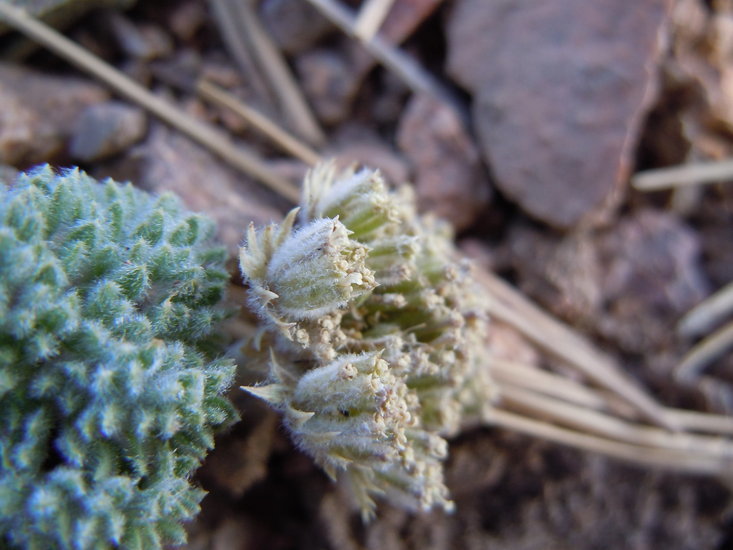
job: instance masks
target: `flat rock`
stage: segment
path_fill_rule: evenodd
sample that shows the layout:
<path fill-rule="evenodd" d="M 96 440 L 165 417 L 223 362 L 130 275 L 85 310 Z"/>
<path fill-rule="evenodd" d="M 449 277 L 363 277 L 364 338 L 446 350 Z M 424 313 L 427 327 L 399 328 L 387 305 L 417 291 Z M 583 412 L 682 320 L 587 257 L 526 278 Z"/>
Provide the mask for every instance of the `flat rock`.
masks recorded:
<path fill-rule="evenodd" d="M 209 15 L 207 11 L 207 6 L 195 0 L 182 0 L 177 2 L 168 19 L 169 29 L 176 38 L 183 42 L 187 42 L 194 38 L 197 32 L 207 24 Z"/>
<path fill-rule="evenodd" d="M 409 178 L 409 167 L 403 156 L 384 141 L 371 129 L 356 123 L 342 125 L 336 133 L 332 134 L 329 146 L 324 152 L 323 157 L 336 159 L 337 167 L 346 168 L 352 165 L 362 166 L 380 170 L 390 184 L 399 186 L 408 182 Z"/>
<path fill-rule="evenodd" d="M 210 153 L 183 136 L 157 123 L 151 130 L 149 138 L 137 148 L 137 160 L 141 165 L 140 174 L 135 183 L 141 187 L 153 192 L 173 191 L 181 196 L 186 205 L 194 211 L 206 213 L 217 221 L 220 239 L 233 254 L 242 243 L 248 224 L 252 222 L 259 226 L 282 219 L 284 213 L 275 206 L 276 201 L 270 192 L 224 164 Z"/>
<path fill-rule="evenodd" d="M 108 92 L 100 86 L 78 78 L 42 75 L 22 67 L 0 63 L 0 163 L 21 167 L 54 160 L 64 151 L 67 140 L 77 119 L 86 107 L 106 100 L 109 96 Z"/>
<path fill-rule="evenodd" d="M 563 236 L 525 223 L 512 227 L 508 240 L 512 267 L 518 275 L 518 287 L 527 295 L 532 297 L 554 314 L 577 327 L 593 327 L 603 314 L 604 290 L 602 284 L 603 268 L 600 262 L 598 247 L 593 235 L 583 232 L 573 232 Z"/>
<path fill-rule="evenodd" d="M 111 34 L 123 54 L 132 59 L 147 61 L 168 57 L 174 52 L 174 46 L 172 38 L 161 26 L 137 22 L 115 11 L 107 11 L 100 16 L 102 24 Z"/>
<path fill-rule="evenodd" d="M 649 209 L 622 220 L 599 239 L 598 246 L 602 275 L 599 287 L 603 289 L 606 314 L 598 317 L 598 327 L 605 337 L 615 339 L 625 350 L 643 353 L 672 343 L 675 339 L 675 326 L 679 318 L 710 293 L 709 282 L 702 268 L 701 248 L 698 234 L 673 214 Z"/>
<path fill-rule="evenodd" d="M 540 2 L 458 0 L 447 18 L 448 69 L 452 76 L 473 95 L 473 119 L 484 157 L 493 170 L 498 187 L 533 217 L 555 226 L 569 228 L 588 218 L 597 219 L 616 201 L 628 176 L 641 123 L 655 96 L 659 30 L 666 20 L 668 0 L 596 0 L 551 0 Z"/>
<path fill-rule="evenodd" d="M 12 184 L 17 176 L 19 172 L 13 167 L 2 164 L 0 164 L 0 183 L 8 185 Z"/>
<path fill-rule="evenodd" d="M 351 112 L 352 104 L 361 84 L 361 77 L 354 72 L 354 67 L 343 53 L 337 50 L 319 48 L 307 52 L 296 58 L 296 67 L 303 90 L 319 119 L 326 124 L 335 125 L 346 119 Z"/>
<path fill-rule="evenodd" d="M 613 226 L 592 232 L 576 231 L 561 236 L 526 225 L 513 228 L 510 237 L 512 258 L 520 289 L 566 321 L 600 335 L 607 341 L 628 352 L 642 354 L 671 349 L 677 344 L 675 326 L 679 318 L 708 294 L 710 285 L 703 268 L 700 241 L 697 233 L 672 213 L 644 208 L 622 218 Z"/>
<path fill-rule="evenodd" d="M 123 151 L 141 139 L 145 134 L 147 127 L 147 121 L 144 113 L 141 109 L 119 102 L 112 101 L 91 105 L 82 112 L 74 129 L 73 135 L 69 145 L 69 153 L 74 159 L 86 162 L 105 158 Z"/>
<path fill-rule="evenodd" d="M 487 204 L 489 196 L 488 183 L 481 164 L 479 152 L 453 109 L 428 95 L 417 95 L 410 100 L 400 121 L 397 137 L 398 145 L 414 167 L 414 182 L 421 211 L 430 211 L 450 221 L 457 230 L 463 230 L 471 225 Z"/>

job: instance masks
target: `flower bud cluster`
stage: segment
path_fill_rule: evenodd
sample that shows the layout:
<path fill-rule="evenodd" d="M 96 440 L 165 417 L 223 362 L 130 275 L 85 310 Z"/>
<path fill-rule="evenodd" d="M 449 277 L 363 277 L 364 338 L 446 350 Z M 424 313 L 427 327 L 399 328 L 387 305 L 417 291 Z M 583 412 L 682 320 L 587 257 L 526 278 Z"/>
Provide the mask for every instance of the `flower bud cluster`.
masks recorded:
<path fill-rule="evenodd" d="M 245 352 L 267 363 L 270 374 L 266 384 L 244 388 L 281 410 L 294 440 L 333 477 L 341 474 L 349 480 L 364 516 L 373 513 L 373 496 L 383 495 L 404 506 L 427 510 L 434 507 L 453 508 L 443 481 L 442 462 L 447 454 L 446 436 L 456 433 L 463 415 L 491 399 L 494 386 L 478 368 L 486 317 L 468 267 L 457 260 L 449 229 L 440 222 L 418 216 L 408 188 L 391 192 L 378 172 L 349 170 L 338 175 L 331 164 L 317 166 L 306 176 L 302 208 L 289 214 L 281 226 L 273 225 L 257 232 L 251 227 L 240 257 L 243 274 L 249 285 L 249 308 L 264 321 L 264 327 Z"/>

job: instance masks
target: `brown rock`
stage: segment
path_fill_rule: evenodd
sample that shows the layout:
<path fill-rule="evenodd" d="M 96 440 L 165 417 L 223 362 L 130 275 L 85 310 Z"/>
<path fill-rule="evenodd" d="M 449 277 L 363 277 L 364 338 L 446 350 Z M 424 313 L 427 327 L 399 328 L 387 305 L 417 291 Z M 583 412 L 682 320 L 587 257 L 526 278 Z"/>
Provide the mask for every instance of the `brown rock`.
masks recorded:
<path fill-rule="evenodd" d="M 649 354 L 675 346 L 677 342 L 674 328 L 679 318 L 708 294 L 709 284 L 702 268 L 700 243 L 696 234 L 673 214 L 652 210 L 642 210 L 599 233 L 574 232 L 564 236 L 554 235 L 527 227 L 514 228 L 510 237 L 514 266 L 521 290 L 567 321 L 595 332 L 628 352 Z"/>
<path fill-rule="evenodd" d="M 0 164 L 0 183 L 3 183 L 7 185 L 12 184 L 15 180 L 19 172 L 15 168 L 6 165 Z"/>
<path fill-rule="evenodd" d="M 601 315 L 604 296 L 602 285 L 602 269 L 596 242 L 591 235 L 584 232 L 571 233 L 566 236 L 555 235 L 522 225 L 512 229 L 509 240 L 512 258 L 512 266 L 519 275 L 519 283 L 521 291 L 536 299 L 553 313 L 576 326 L 593 326 Z"/>
<path fill-rule="evenodd" d="M 82 113 L 74 129 L 74 133 L 69 146 L 69 153 L 75 159 L 82 161 L 89 161 L 96 160 L 111 156 L 125 150 L 144 136 L 147 126 L 145 114 L 141 109 L 120 102 L 110 101 L 89 106 Z"/>
<path fill-rule="evenodd" d="M 588 217 L 601 214 L 617 196 L 628 175 L 640 124 L 654 97 L 658 33 L 665 20 L 667 0 L 601 0 L 590 3 L 583 0 L 553 0 L 542 2 L 459 0 L 448 18 L 448 70 L 474 95 L 473 116 L 484 154 L 496 176 L 496 184 L 529 214 L 552 225 L 567 228 Z"/>
<path fill-rule="evenodd" d="M 268 191 L 223 164 L 217 158 L 186 138 L 158 124 L 151 131 L 148 140 L 138 148 L 137 154 L 140 158 L 142 166 L 140 177 L 135 183 L 148 190 L 159 192 L 170 190 L 180 195 L 188 207 L 195 211 L 207 213 L 218 222 L 220 240 L 234 253 L 240 246 L 249 222 L 259 225 L 281 220 L 283 214 L 274 204 L 273 199 Z"/>
<path fill-rule="evenodd" d="M 355 124 L 343 125 L 336 134 L 332 135 L 332 144 L 324 154 L 324 158 L 333 158 L 337 160 L 337 165 L 342 168 L 355 164 L 375 169 L 379 169 L 391 185 L 401 185 L 407 182 L 409 177 L 409 169 L 404 157 L 390 147 L 368 128 Z"/>
<path fill-rule="evenodd" d="M 257 547 L 253 540 L 253 533 L 256 532 L 256 526 L 252 524 L 245 519 L 238 517 L 236 518 L 227 518 L 219 525 L 208 543 L 194 548 L 209 548 L 212 550 L 249 550 Z"/>
<path fill-rule="evenodd" d="M 173 40 L 161 27 L 155 25 L 135 22 L 118 12 L 109 11 L 104 13 L 103 22 L 113 36 L 117 44 L 125 55 L 135 59 L 147 61 L 168 56 L 173 53 Z"/>
<path fill-rule="evenodd" d="M 625 219 L 600 239 L 598 243 L 602 268 L 601 286 L 603 290 L 607 313 L 598 319 L 598 325 L 604 336 L 615 339 L 627 350 L 641 352 L 670 343 L 674 338 L 674 326 L 679 318 L 708 294 L 709 284 L 702 270 L 700 245 L 696 233 L 672 214 L 645 209 L 632 218 Z"/>
<path fill-rule="evenodd" d="M 358 104 L 355 110 L 356 117 L 371 120 L 375 127 L 394 128 L 401 118 L 405 108 L 406 103 L 412 92 L 403 80 L 393 72 L 385 70 L 378 73 L 373 82 L 373 92 L 368 94 L 370 100 Z"/>
<path fill-rule="evenodd" d="M 184 0 L 176 3 L 174 10 L 171 14 L 168 20 L 171 32 L 180 40 L 184 42 L 190 41 L 200 29 L 206 25 L 208 18 L 207 10 L 205 5 L 195 0 Z"/>
<path fill-rule="evenodd" d="M 480 269 L 486 271 L 493 272 L 497 272 L 497 262 L 496 249 L 490 246 L 482 239 L 475 237 L 462 238 L 457 244 L 462 254 L 471 261 L 475 269 Z"/>
<path fill-rule="evenodd" d="M 489 195 L 488 185 L 480 163 L 479 153 L 453 109 L 428 95 L 419 95 L 412 98 L 400 122 L 397 138 L 398 144 L 415 168 L 414 180 L 420 208 L 425 211 L 431 211 L 450 221 L 457 230 L 465 229 L 471 225 L 487 204 Z"/>
<path fill-rule="evenodd" d="M 361 83 L 361 77 L 355 73 L 352 66 L 343 54 L 333 50 L 317 49 L 297 57 L 296 66 L 304 92 L 318 117 L 324 124 L 338 124 L 348 117 L 351 110 L 352 103 Z"/>
<path fill-rule="evenodd" d="M 246 400 L 248 417 L 247 421 L 240 424 L 229 433 L 219 439 L 215 450 L 208 456 L 199 476 L 207 480 L 208 485 L 214 485 L 235 497 L 239 497 L 255 483 L 264 478 L 267 473 L 267 461 L 272 451 L 274 436 L 280 418 L 271 410 L 267 410 L 249 400 Z"/>
<path fill-rule="evenodd" d="M 22 67 L 0 63 L 0 162 L 20 167 L 53 160 L 63 151 L 68 137 L 82 111 L 90 105 L 106 100 L 109 95 L 102 87 L 80 79 L 69 77 L 56 77 L 39 74 Z"/>

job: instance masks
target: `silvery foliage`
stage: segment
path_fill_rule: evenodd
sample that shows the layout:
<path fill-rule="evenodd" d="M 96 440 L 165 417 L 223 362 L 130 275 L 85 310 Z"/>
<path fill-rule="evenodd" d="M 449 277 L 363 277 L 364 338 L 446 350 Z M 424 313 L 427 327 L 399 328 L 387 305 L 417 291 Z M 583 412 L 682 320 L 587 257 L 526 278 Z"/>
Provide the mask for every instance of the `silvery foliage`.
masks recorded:
<path fill-rule="evenodd" d="M 31 548 L 156 548 L 186 540 L 181 522 L 196 515 L 203 492 L 188 479 L 213 443 L 213 428 L 234 418 L 232 407 L 222 395 L 232 380 L 233 364 L 222 358 L 211 332 L 224 313 L 219 305 L 229 276 L 224 269 L 225 251 L 211 243 L 215 228 L 209 219 L 186 211 L 170 193 L 157 197 L 109 180 L 101 185 L 77 169 L 57 174 L 46 166 L 20 176 L 11 187 L 0 183 L 0 457 L 0 546 Z"/>

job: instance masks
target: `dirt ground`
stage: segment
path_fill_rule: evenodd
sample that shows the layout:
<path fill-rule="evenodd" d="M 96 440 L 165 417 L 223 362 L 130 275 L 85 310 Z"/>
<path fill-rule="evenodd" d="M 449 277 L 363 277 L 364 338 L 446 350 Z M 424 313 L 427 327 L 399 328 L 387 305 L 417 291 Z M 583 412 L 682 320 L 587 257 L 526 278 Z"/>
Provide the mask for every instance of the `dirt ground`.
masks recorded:
<path fill-rule="evenodd" d="M 733 414 L 733 357 L 722 357 L 685 384 L 674 379 L 674 367 L 704 334 L 680 335 L 678 320 L 708 295 L 733 281 L 733 186 L 728 181 L 646 193 L 633 188 L 630 178 L 641 170 L 730 157 L 733 143 L 733 4 L 728 0 L 552 0 L 540 3 L 505 0 L 396 0 L 381 30 L 385 42 L 398 45 L 409 58 L 388 69 L 304 0 L 254 1 L 254 29 L 242 17 L 227 31 L 226 0 L 150 0 L 142 2 L 85 2 L 90 10 L 61 17 L 63 33 L 189 115 L 219 128 L 258 157 L 275 177 L 297 182 L 307 165 L 226 107 L 201 97 L 200 82 L 207 81 L 272 118 L 322 156 L 379 167 L 393 182 L 412 182 L 421 208 L 448 218 L 456 228 L 458 245 L 482 267 L 490 269 L 614 356 L 664 405 Z M 382 504 L 374 521 L 363 525 L 344 485 L 334 484 L 290 442 L 276 415 L 239 391 L 231 393 L 244 420 L 221 438 L 196 477 L 209 493 L 190 531 L 190 549 L 376 549 L 719 549 L 733 547 L 733 510 L 729 487 L 722 481 L 643 469 L 497 429 L 468 428 L 451 442 L 446 480 L 456 503 L 456 513 L 413 514 Z M 0 177 L 42 162 L 80 166 L 95 176 L 127 180 L 152 191 L 175 190 L 189 206 L 217 218 L 221 237 L 234 253 L 250 220 L 258 224 L 279 219 L 289 206 L 287 200 L 51 53 L 8 33 L 0 36 Z M 257 39 L 263 33 L 294 79 L 278 80 L 278 63 Z M 400 70 L 415 62 L 419 79 L 406 82 Z M 361 1 L 341 2 L 356 10 Z"/>

